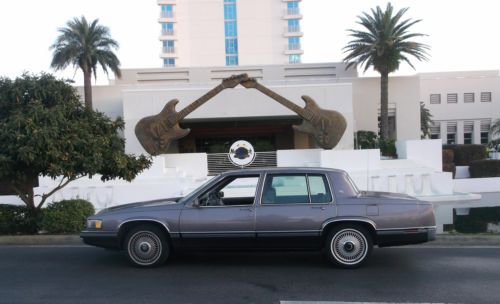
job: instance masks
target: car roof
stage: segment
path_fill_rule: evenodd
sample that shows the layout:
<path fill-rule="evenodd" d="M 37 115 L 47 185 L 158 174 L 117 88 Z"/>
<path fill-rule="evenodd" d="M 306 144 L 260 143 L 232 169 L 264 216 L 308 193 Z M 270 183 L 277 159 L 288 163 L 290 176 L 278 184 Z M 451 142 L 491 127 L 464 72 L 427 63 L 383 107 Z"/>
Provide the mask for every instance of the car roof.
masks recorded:
<path fill-rule="evenodd" d="M 245 168 L 223 172 L 221 175 L 240 175 L 249 174 L 272 173 L 281 173 L 314 172 L 326 172 L 345 173 L 345 171 L 340 169 L 327 168 L 317 167 L 262 167 L 260 168 Z"/>

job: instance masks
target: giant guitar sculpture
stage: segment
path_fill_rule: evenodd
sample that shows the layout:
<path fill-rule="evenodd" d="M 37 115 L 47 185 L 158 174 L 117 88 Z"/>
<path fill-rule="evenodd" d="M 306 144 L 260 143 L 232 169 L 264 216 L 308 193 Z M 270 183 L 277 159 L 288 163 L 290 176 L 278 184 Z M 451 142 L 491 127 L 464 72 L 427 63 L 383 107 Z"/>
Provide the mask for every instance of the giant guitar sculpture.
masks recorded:
<path fill-rule="evenodd" d="M 180 121 L 192 112 L 226 88 L 233 88 L 238 85 L 241 81 L 249 79 L 246 74 L 232 76 L 223 80 L 222 83 L 199 98 L 183 109 L 178 113 L 174 107 L 178 104 L 179 100 L 173 99 L 167 103 L 159 114 L 142 118 L 135 127 L 135 133 L 143 148 L 149 153 L 154 156 L 161 154 L 166 153 L 172 141 L 187 136 L 191 129 L 182 129 L 179 125 Z"/>
<path fill-rule="evenodd" d="M 302 124 L 298 126 L 293 126 L 296 130 L 308 133 L 313 135 L 318 146 L 324 149 L 332 149 L 337 145 L 345 131 L 347 125 L 344 116 L 339 112 L 332 110 L 327 110 L 320 108 L 317 104 L 311 97 L 305 95 L 301 97 L 307 105 L 303 108 L 259 83 L 253 78 L 249 78 L 240 83 L 241 85 L 247 88 L 254 88 L 278 102 L 284 106 L 298 114 L 303 120 Z"/>

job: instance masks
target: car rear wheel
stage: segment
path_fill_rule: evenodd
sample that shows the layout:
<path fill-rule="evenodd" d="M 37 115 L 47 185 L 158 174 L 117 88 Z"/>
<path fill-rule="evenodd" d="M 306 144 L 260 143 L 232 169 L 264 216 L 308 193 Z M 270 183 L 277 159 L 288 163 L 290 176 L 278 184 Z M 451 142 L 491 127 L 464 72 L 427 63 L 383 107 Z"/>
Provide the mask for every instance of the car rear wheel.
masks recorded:
<path fill-rule="evenodd" d="M 170 246 L 167 237 L 163 231 L 157 227 L 148 225 L 134 227 L 127 235 L 125 242 L 126 253 L 130 261 L 134 266 L 145 267 L 153 267 L 158 266 L 164 263 L 170 254 Z"/>
<path fill-rule="evenodd" d="M 332 229 L 328 234 L 325 246 L 325 253 L 330 262 L 339 267 L 344 268 L 356 268 L 364 264 L 371 253 L 373 246 L 372 238 L 369 232 L 362 226 L 353 224 L 343 224 Z"/>

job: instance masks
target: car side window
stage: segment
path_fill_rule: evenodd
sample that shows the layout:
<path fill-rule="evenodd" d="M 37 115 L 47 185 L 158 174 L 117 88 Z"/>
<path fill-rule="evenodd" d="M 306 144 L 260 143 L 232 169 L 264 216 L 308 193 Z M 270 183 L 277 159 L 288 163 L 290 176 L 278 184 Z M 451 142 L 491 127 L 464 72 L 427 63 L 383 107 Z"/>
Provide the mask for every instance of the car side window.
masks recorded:
<path fill-rule="evenodd" d="M 251 205 L 254 203 L 256 190 L 259 178 L 258 174 L 250 176 L 229 177 L 223 180 L 204 193 L 198 198 L 199 202 L 199 206 L 228 206 Z"/>
<path fill-rule="evenodd" d="M 311 203 L 327 203 L 332 201 L 332 198 L 330 190 L 328 186 L 328 181 L 325 175 L 317 175 L 309 174 L 308 177 L 310 191 Z"/>
<path fill-rule="evenodd" d="M 284 204 L 305 203 L 309 203 L 309 195 L 307 186 L 306 175 L 304 174 L 297 174 L 293 175 L 268 175 L 266 179 L 262 200 L 262 204 Z"/>

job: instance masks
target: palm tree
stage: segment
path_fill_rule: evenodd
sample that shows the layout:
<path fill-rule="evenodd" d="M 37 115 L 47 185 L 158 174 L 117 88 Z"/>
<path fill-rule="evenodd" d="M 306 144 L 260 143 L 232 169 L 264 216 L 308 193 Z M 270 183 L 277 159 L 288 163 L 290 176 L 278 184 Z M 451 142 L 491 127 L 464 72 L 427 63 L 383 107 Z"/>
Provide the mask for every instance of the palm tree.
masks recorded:
<path fill-rule="evenodd" d="M 492 136 L 499 135 L 500 135 L 500 119 L 498 119 L 494 121 L 490 128 L 491 134 Z"/>
<path fill-rule="evenodd" d="M 431 49 L 427 45 L 409 40 L 415 37 L 427 36 L 423 34 L 408 32 L 409 28 L 422 20 L 401 19 L 408 8 L 401 9 L 395 14 L 393 14 L 393 6 L 389 2 L 384 12 L 378 5 L 375 9 L 371 9 L 371 14 L 365 13 L 358 17 L 357 23 L 365 28 L 362 30 L 357 30 L 349 29 L 350 35 L 353 39 L 343 49 L 347 54 L 343 61 L 348 63 L 346 69 L 354 65 L 364 66 L 364 72 L 371 67 L 381 75 L 381 140 L 388 140 L 388 77 L 389 73 L 396 71 L 402 61 L 406 62 L 413 68 L 414 68 L 407 55 L 412 56 L 419 60 L 427 60 L 427 50 Z"/>
<path fill-rule="evenodd" d="M 120 62 L 116 55 L 113 53 L 113 49 L 118 49 L 119 46 L 117 42 L 111 38 L 108 28 L 98 24 L 98 18 L 89 24 L 84 16 L 80 18 L 75 18 L 67 22 L 66 27 L 58 29 L 60 34 L 57 38 L 55 42 L 49 49 L 54 49 L 51 67 L 58 71 L 64 69 L 69 65 L 82 69 L 84 76 L 84 97 L 86 107 L 92 109 L 92 95 L 91 80 L 92 72 L 96 78 L 96 70 L 98 63 L 107 75 L 108 73 L 108 67 L 117 77 L 121 77 Z"/>

